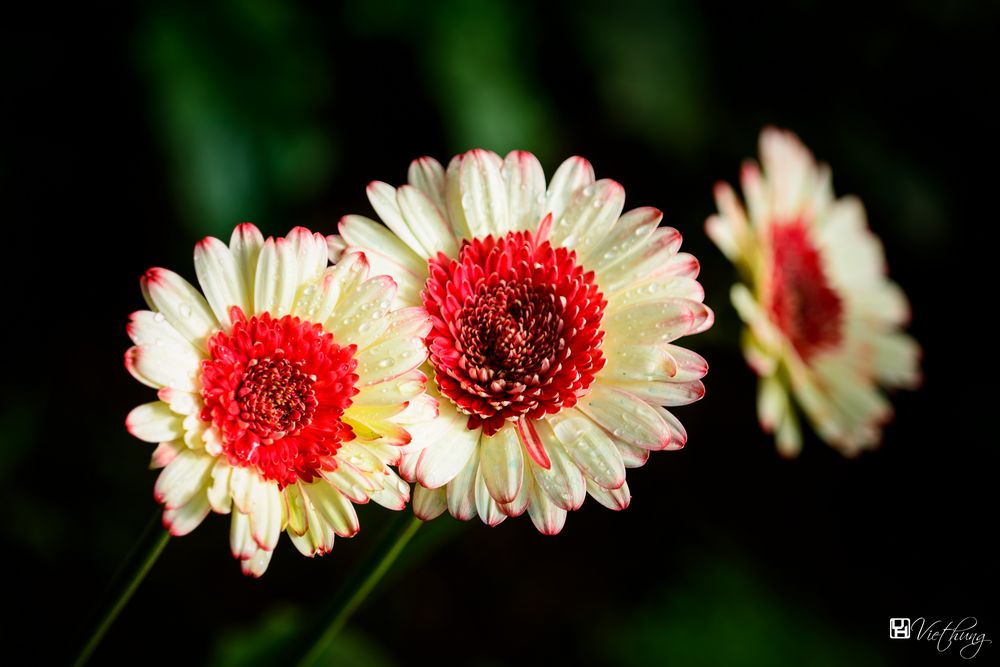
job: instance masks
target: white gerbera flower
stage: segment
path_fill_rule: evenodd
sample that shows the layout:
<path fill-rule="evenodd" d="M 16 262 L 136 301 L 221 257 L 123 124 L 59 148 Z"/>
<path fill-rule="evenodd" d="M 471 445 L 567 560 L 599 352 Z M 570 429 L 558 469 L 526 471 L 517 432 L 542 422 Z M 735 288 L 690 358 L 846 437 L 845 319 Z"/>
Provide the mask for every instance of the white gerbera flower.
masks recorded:
<path fill-rule="evenodd" d="M 402 509 L 409 500 L 409 487 L 392 470 L 410 437 L 403 425 L 436 415 L 436 401 L 423 393 L 427 377 L 417 368 L 427 359 L 423 339 L 431 325 L 424 308 L 390 309 L 397 285 L 389 276 L 368 277 L 369 267 L 363 254 L 353 254 L 334 267 L 328 267 L 326 239 L 299 227 L 283 238 L 265 240 L 255 226 L 245 223 L 236 228 L 229 245 L 207 237 L 194 250 L 195 269 L 205 297 L 179 275 L 164 269 L 150 269 L 142 279 L 143 293 L 151 310 L 133 313 L 127 332 L 135 344 L 125 355 L 126 367 L 138 381 L 157 389 L 160 400 L 136 407 L 127 417 L 127 430 L 142 440 L 158 444 L 151 466 L 164 468 L 155 485 L 155 497 L 165 505 L 164 523 L 173 535 L 184 535 L 198 526 L 209 512 L 232 513 L 231 546 L 245 573 L 260 576 L 266 569 L 281 532 L 286 529 L 297 548 L 308 557 L 330 551 L 335 536 L 352 537 L 360 528 L 353 504 L 373 500 L 392 509 Z"/>
<path fill-rule="evenodd" d="M 674 228 L 657 228 L 663 214 L 649 207 L 622 214 L 625 196 L 622 186 L 611 180 L 596 181 L 590 163 L 579 157 L 566 160 L 547 185 L 537 158 L 515 150 L 504 159 L 482 149 L 453 158 L 447 172 L 431 157 L 412 162 L 408 184 L 397 189 L 376 181 L 367 188 L 371 203 L 387 227 L 362 216 L 347 216 L 340 222 L 340 237 L 329 237 L 333 257 L 364 251 L 378 269 L 398 278 L 398 302 L 409 307 L 424 303 L 434 322 L 427 342 L 441 411 L 436 421 L 412 427 L 412 452 L 404 455 L 400 474 L 419 483 L 413 503 L 418 516 L 429 520 L 447 509 L 460 520 L 478 516 L 490 526 L 527 511 L 539 531 L 556 534 L 563 526 L 568 511 L 579 507 L 588 493 L 608 508 L 623 509 L 630 501 L 625 469 L 643 465 L 652 450 L 680 449 L 688 438 L 678 419 L 662 407 L 688 404 L 701 398 L 707 365 L 700 356 L 673 343 L 679 338 L 706 330 L 714 321 L 696 277 L 700 266 L 693 256 L 678 252 L 682 238 Z"/>
<path fill-rule="evenodd" d="M 829 168 L 819 164 L 793 133 L 767 128 L 761 133 L 760 150 L 763 171 L 752 161 L 744 165 L 741 176 L 747 211 L 727 184 L 721 182 L 714 191 L 720 214 L 707 219 L 706 232 L 740 270 L 746 283 L 733 286 L 731 300 L 748 327 L 743 340 L 746 359 L 759 376 L 758 413 L 763 429 L 775 433 L 779 451 L 790 457 L 801 449 L 801 434 L 791 396 L 812 423 L 819 436 L 848 456 L 879 444 L 883 424 L 892 417 L 892 407 L 878 386 L 913 388 L 920 380 L 918 343 L 899 330 L 911 317 L 906 296 L 887 276 L 886 263 L 880 241 L 868 228 L 862 203 L 853 197 L 834 199 Z"/>

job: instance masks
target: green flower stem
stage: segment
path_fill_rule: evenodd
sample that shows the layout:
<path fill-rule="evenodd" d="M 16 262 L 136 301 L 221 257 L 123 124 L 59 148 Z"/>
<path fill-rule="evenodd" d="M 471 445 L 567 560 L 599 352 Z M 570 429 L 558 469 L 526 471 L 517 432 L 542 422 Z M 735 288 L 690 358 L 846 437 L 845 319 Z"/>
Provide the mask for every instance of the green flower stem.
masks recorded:
<path fill-rule="evenodd" d="M 169 533 L 162 528 L 160 517 L 162 510 L 158 507 L 155 514 L 142 536 L 119 570 L 99 611 L 94 616 L 96 621 L 87 641 L 73 663 L 74 667 L 82 667 L 88 660 L 118 616 L 153 566 L 170 538 Z"/>
<path fill-rule="evenodd" d="M 332 616 L 309 650 L 299 662 L 299 667 L 307 667 L 314 664 L 329 646 L 353 614 L 361 605 L 388 571 L 414 535 L 423 523 L 420 519 L 401 512 L 388 529 L 369 557 L 365 558 L 358 570 L 350 575 L 335 599 L 335 603 L 331 606 Z"/>

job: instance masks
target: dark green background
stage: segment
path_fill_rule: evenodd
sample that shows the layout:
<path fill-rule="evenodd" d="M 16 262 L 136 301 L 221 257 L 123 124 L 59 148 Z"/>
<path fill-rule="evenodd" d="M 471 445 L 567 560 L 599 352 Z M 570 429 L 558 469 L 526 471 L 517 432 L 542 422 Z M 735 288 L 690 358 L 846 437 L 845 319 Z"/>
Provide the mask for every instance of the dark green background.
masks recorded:
<path fill-rule="evenodd" d="M 996 3 L 726 2 L 347 2 L 220 2 L 36 5 L 0 20 L 3 90 L 0 155 L 4 303 L 0 427 L 0 526 L 9 624 L 4 630 L 6 655 L 47 664 L 71 647 L 82 621 L 154 510 L 148 446 L 127 436 L 122 421 L 130 408 L 153 397 L 123 370 L 126 315 L 143 306 L 136 278 L 150 265 L 168 266 L 193 279 L 191 251 L 196 240 L 250 219 L 271 235 L 301 224 L 329 234 L 343 213 L 371 213 L 363 188 L 373 178 L 401 184 L 409 159 L 429 153 L 442 160 L 471 147 L 531 150 L 550 174 L 564 157 L 580 153 L 627 188 L 629 206 L 656 205 L 698 258 L 717 326 L 690 342 L 712 365 L 703 402 L 677 411 L 691 435 L 685 451 L 659 454 L 629 476 L 633 506 L 619 515 L 588 501 L 557 538 L 540 537 L 524 517 L 492 529 L 442 518 L 426 529 L 393 578 L 362 611 L 336 648 L 336 664 L 585 665 L 864 665 L 956 662 L 926 645 L 887 639 L 888 617 L 980 618 L 980 629 L 997 638 L 995 526 L 995 334 L 983 321 L 995 311 L 996 154 L 993 140 L 996 111 L 983 96 L 996 86 Z M 716 179 L 734 181 L 765 123 L 791 128 L 833 168 L 836 191 L 862 196 L 896 278 L 913 299 L 913 332 L 925 346 L 925 386 L 893 397 L 899 411 L 881 450 L 848 462 L 809 435 L 799 460 L 781 461 L 755 422 L 753 377 L 736 350 L 738 322 L 726 296 L 735 273 L 702 233 Z M 304 560 L 284 538 L 264 579 L 245 579 L 228 553 L 228 519 L 212 515 L 192 536 L 173 541 L 94 659 L 96 664 L 247 664 L 288 660 L 272 648 L 304 626 L 374 542 L 389 513 L 365 508 L 361 534 L 322 559 Z"/>

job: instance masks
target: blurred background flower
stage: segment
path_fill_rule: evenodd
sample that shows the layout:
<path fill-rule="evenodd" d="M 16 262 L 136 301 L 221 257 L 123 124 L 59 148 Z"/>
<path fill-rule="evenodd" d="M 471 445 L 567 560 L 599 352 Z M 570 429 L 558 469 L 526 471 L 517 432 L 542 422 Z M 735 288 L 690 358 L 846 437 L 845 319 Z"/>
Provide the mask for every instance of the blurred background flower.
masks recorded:
<path fill-rule="evenodd" d="M 646 664 L 673 659 L 680 664 L 909 664 L 928 657 L 928 648 L 885 638 L 886 618 L 897 615 L 979 616 L 986 632 L 997 632 L 994 598 L 986 595 L 997 583 L 986 525 L 997 456 L 987 434 L 993 357 L 975 352 L 988 330 L 971 319 L 989 306 L 986 257 L 993 156 L 984 145 L 991 45 L 1000 9 L 988 3 L 775 2 L 766 6 L 708 1 L 458 2 L 225 0 L 211 5 L 184 0 L 107 7 L 31 5 L 0 24 L 3 76 L 0 170 L 7 238 L 4 374 L 0 380 L 0 526 L 7 575 L 57 593 L 18 597 L 9 656 L 30 649 L 38 662 L 57 637 L 70 638 L 155 508 L 143 469 L 149 450 L 126 434 L 121 421 L 147 394 L 119 366 L 126 314 L 141 307 L 133 282 L 149 265 L 188 266 L 193 243 L 248 219 L 273 235 L 299 224 L 330 234 L 342 214 L 366 209 L 364 186 L 373 179 L 400 183 L 413 155 L 453 155 L 472 147 L 532 150 L 550 173 L 563 155 L 582 154 L 629 187 L 627 206 L 655 202 L 703 264 L 700 278 L 718 322 L 691 345 L 712 364 L 708 397 L 684 411 L 693 445 L 629 476 L 633 503 L 625 514 L 587 505 L 557 539 L 540 537 L 528 522 L 510 522 L 491 530 L 442 518 L 422 530 L 389 581 L 356 617 L 339 649 L 360 651 L 337 664 L 406 664 L 415 646 L 449 664 L 494 665 L 547 660 L 588 664 Z M 733 270 L 702 233 L 716 179 L 736 180 L 739 160 L 754 154 L 759 129 L 770 123 L 793 130 L 835 170 L 834 189 L 863 197 L 871 226 L 883 240 L 892 274 L 913 302 L 912 333 L 925 348 L 923 388 L 894 396 L 897 416 L 878 451 L 850 461 L 808 440 L 795 462 L 781 460 L 755 422 L 754 383 L 737 346 L 739 320 L 727 301 Z M 247 650 L 247 637 L 280 648 L 283 630 L 307 620 L 367 552 L 364 540 L 344 541 L 334 558 L 308 560 L 279 549 L 262 581 L 245 580 L 218 545 L 227 538 L 225 522 L 209 522 L 167 550 L 95 657 L 95 662 L 246 664 L 273 654 Z M 516 618 L 522 630 L 493 642 L 493 629 Z M 374 536 L 382 519 L 364 507 L 361 520 Z"/>

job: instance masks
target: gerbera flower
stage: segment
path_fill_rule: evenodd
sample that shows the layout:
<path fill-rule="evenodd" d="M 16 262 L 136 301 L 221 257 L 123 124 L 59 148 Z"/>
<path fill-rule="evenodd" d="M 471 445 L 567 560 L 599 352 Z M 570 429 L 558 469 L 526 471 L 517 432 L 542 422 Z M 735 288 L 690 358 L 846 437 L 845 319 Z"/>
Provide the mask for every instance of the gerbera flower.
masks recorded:
<path fill-rule="evenodd" d="M 330 244 L 333 257 L 364 251 L 379 269 L 399 278 L 398 301 L 405 306 L 425 305 L 434 321 L 428 340 L 434 385 L 428 388 L 439 398 L 439 418 L 412 428 L 412 450 L 403 456 L 400 474 L 419 483 L 414 496 L 415 512 L 427 520 L 447 509 L 460 520 L 478 516 L 490 526 L 527 511 L 539 531 L 551 534 L 561 530 L 568 511 L 580 507 L 588 493 L 608 508 L 623 509 L 630 501 L 625 470 L 645 464 L 651 450 L 681 449 L 688 437 L 679 421 L 661 406 L 681 406 L 702 398 L 707 363 L 698 355 L 673 343 L 680 337 L 706 330 L 714 321 L 696 277 L 700 267 L 694 256 L 678 252 L 682 238 L 674 228 L 657 228 L 663 214 L 652 208 L 638 208 L 622 215 L 625 196 L 622 186 L 611 180 L 596 181 L 590 162 L 575 156 L 561 165 L 548 184 L 536 157 L 515 150 L 504 159 L 481 149 L 454 158 L 446 171 L 431 157 L 412 162 L 408 184 L 397 189 L 377 181 L 367 188 L 370 201 L 387 227 L 362 216 L 345 216 Z"/>
<path fill-rule="evenodd" d="M 743 341 L 746 360 L 760 377 L 758 408 L 760 423 L 767 432 L 775 432 L 779 452 L 792 457 L 801 449 L 801 433 L 791 395 L 820 437 L 848 456 L 879 444 L 883 424 L 892 417 L 892 407 L 878 387 L 913 387 L 920 382 L 918 343 L 899 330 L 910 318 L 908 302 L 900 287 L 889 280 L 881 242 L 868 228 L 861 202 L 851 197 L 834 199 L 829 168 L 819 164 L 793 133 L 767 128 L 759 139 L 762 170 L 754 162 L 745 163 L 740 176 L 747 207 L 745 211 L 734 192 L 725 182 L 716 185 L 715 196 L 720 213 L 707 219 L 706 232 L 741 272 L 746 283 L 733 286 L 731 300 L 747 326 Z"/>
<path fill-rule="evenodd" d="M 328 268 L 326 239 L 299 227 L 283 238 L 265 240 L 255 226 L 244 224 L 237 227 L 228 246 L 211 236 L 198 244 L 193 255 L 204 296 L 180 276 L 165 269 L 150 269 L 140 281 L 149 310 L 133 313 L 127 331 L 135 345 L 125 353 L 125 366 L 137 380 L 158 390 L 159 400 L 133 409 L 125 425 L 135 437 L 158 444 L 152 458 L 152 468 L 164 468 L 155 485 L 155 498 L 165 506 L 164 523 L 173 535 L 184 535 L 199 525 L 209 512 L 231 513 L 231 548 L 246 573 L 258 576 L 266 569 L 281 532 L 286 530 L 300 552 L 309 556 L 329 552 L 336 536 L 350 537 L 360 529 L 353 504 L 373 500 L 392 509 L 402 509 L 409 500 L 409 487 L 388 467 L 399 462 L 403 447 L 410 439 L 404 425 L 436 414 L 436 401 L 423 393 L 426 377 L 418 368 L 427 357 L 422 337 L 429 331 L 430 321 L 423 308 L 390 309 L 397 286 L 389 276 L 370 277 L 365 255 L 355 254 Z"/>

